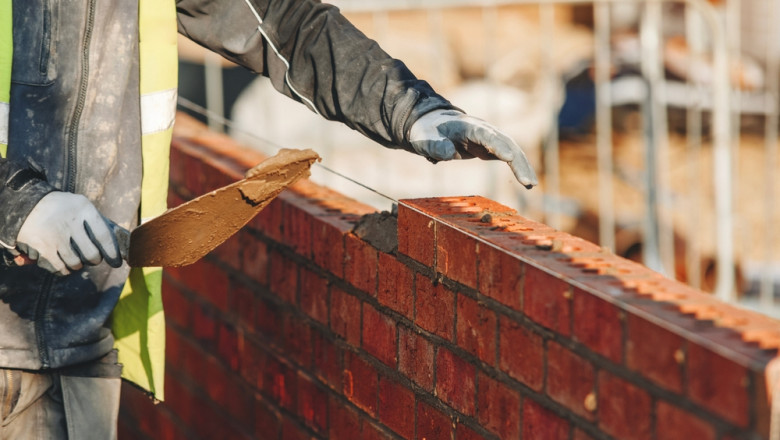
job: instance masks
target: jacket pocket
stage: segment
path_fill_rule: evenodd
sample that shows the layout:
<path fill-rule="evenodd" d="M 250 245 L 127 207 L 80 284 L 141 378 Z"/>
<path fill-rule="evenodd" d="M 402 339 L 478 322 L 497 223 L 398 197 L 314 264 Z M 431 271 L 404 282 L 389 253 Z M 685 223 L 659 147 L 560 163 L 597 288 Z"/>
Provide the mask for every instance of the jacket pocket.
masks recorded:
<path fill-rule="evenodd" d="M 13 0 L 13 34 L 14 46 L 12 76 L 12 82 L 20 84 L 33 85 L 47 85 L 52 83 L 56 77 L 56 73 L 51 62 L 51 55 L 55 15 L 52 6 L 52 0 Z"/>

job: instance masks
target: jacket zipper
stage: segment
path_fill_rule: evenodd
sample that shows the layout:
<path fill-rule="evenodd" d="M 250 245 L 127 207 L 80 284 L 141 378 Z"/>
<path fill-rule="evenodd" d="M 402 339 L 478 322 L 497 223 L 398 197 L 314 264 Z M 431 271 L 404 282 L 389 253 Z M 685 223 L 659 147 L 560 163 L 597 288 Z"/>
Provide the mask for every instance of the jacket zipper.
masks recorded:
<path fill-rule="evenodd" d="M 1 416 L 2 420 L 5 420 L 8 415 L 8 408 L 10 405 L 10 396 L 11 390 L 10 386 L 12 381 L 12 378 L 10 374 L 10 370 L 4 368 L 4 377 L 3 400 L 3 408 Z"/>
<path fill-rule="evenodd" d="M 35 316 L 35 331 L 42 368 L 45 369 L 49 367 L 49 359 L 48 352 L 46 349 L 46 345 L 44 321 L 47 317 L 46 310 L 47 309 L 53 281 L 55 275 L 51 274 L 47 274 L 45 278 L 40 297 L 36 305 Z"/>
<path fill-rule="evenodd" d="M 77 102 L 69 128 L 69 134 L 67 154 L 68 168 L 67 180 L 65 190 L 69 192 L 75 192 L 76 176 L 76 158 L 78 138 L 78 128 L 85 104 L 89 77 L 89 51 L 94 23 L 95 7 L 95 0 L 89 0 L 88 7 L 88 14 L 82 46 L 81 75 L 79 86 Z"/>
<path fill-rule="evenodd" d="M 69 136 L 67 150 L 67 173 L 65 185 L 65 191 L 74 192 L 76 181 L 76 158 L 78 138 L 78 128 L 85 104 L 89 77 L 89 51 L 94 23 L 95 9 L 95 0 L 88 0 L 87 18 L 82 45 L 81 75 L 78 92 L 77 102 L 69 128 Z M 44 323 L 47 318 L 46 313 L 51 292 L 52 284 L 54 275 L 49 274 L 46 278 L 35 312 L 35 329 L 42 369 L 50 368 L 50 361 L 46 345 L 46 341 Z"/>
<path fill-rule="evenodd" d="M 5 377 L 5 383 L 4 396 L 2 418 L 4 420 L 9 416 L 12 408 L 14 394 L 15 394 L 14 389 L 16 385 L 14 378 L 14 371 L 9 369 L 4 369 Z"/>

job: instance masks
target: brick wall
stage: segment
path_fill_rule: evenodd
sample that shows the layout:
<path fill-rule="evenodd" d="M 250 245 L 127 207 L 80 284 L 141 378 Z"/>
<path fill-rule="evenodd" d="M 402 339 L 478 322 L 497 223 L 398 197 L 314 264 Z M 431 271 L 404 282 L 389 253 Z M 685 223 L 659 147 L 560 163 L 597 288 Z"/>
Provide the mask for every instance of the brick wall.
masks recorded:
<path fill-rule="evenodd" d="M 156 405 L 129 384 L 123 388 L 120 439 L 297 439 L 320 438 L 345 439 L 655 439 L 712 440 L 767 438 L 769 428 L 768 377 L 780 338 L 779 322 L 734 307 L 606 252 L 595 245 L 518 216 L 514 211 L 478 196 L 400 201 L 396 217 L 376 215 L 359 220 L 373 210 L 325 188 L 304 181 L 280 196 L 246 228 L 198 264 L 165 272 L 164 297 L 167 314 L 167 354 L 166 402 Z M 218 136 L 180 122 L 172 155 L 171 205 L 235 180 L 260 157 Z"/>

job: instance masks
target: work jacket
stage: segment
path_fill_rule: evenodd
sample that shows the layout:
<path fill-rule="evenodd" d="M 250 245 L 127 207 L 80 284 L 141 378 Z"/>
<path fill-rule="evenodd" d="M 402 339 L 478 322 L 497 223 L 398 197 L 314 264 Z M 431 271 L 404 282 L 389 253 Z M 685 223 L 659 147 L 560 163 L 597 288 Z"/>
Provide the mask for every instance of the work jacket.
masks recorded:
<path fill-rule="evenodd" d="M 13 248 L 20 227 L 36 203 L 49 191 L 58 190 L 84 194 L 104 216 L 129 229 L 141 222 L 142 180 L 158 173 L 167 177 L 167 166 L 150 166 L 142 151 L 142 89 L 139 35 L 139 2 L 124 0 L 13 0 L 13 63 L 7 136 L 7 155 L 0 162 L 0 244 Z M 419 116 L 433 109 L 452 108 L 450 104 L 346 21 L 335 7 L 312 0 L 180 0 L 170 7 L 181 34 L 255 72 L 269 77 L 279 91 L 329 119 L 341 121 L 387 147 L 411 149 L 408 140 L 409 127 Z M 0 367 L 40 370 L 72 366 L 101 357 L 115 346 L 109 319 L 122 295 L 130 270 L 126 265 L 115 270 L 103 263 L 60 277 L 32 265 L 18 267 L 0 264 Z M 148 335 L 136 335 L 137 340 L 146 345 Z M 161 312 L 145 303 L 149 315 Z M 162 390 L 161 383 L 143 385 Z M 142 282 L 131 277 L 128 285 Z"/>

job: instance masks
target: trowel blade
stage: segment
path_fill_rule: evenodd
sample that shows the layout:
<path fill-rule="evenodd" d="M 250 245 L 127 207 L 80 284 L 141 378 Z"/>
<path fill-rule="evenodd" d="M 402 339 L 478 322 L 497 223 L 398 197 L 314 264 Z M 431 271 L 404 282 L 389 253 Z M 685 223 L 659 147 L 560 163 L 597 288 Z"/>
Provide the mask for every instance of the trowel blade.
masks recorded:
<path fill-rule="evenodd" d="M 310 176 L 310 168 L 314 162 L 319 160 L 319 156 L 312 150 L 301 150 L 283 149 L 276 155 L 264 161 L 247 172 L 246 178 L 196 198 L 167 211 L 132 230 L 129 237 L 129 244 L 125 259 L 131 267 L 176 267 L 192 264 L 220 245 L 245 225 L 287 187 L 298 180 Z M 124 239 L 117 233 L 120 242 Z"/>

